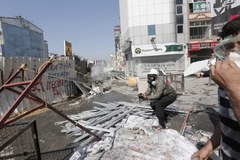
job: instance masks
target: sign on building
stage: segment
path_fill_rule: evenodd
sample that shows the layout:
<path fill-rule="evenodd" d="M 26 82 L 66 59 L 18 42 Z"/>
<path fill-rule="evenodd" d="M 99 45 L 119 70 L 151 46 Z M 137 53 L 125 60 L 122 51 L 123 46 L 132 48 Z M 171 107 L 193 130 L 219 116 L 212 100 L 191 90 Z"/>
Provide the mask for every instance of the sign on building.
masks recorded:
<path fill-rule="evenodd" d="M 207 10 L 207 6 L 206 2 L 202 1 L 200 2 L 194 2 L 193 5 L 193 13 L 195 13 L 206 12 Z"/>
<path fill-rule="evenodd" d="M 148 45 L 140 45 L 132 46 L 132 49 L 133 57 L 138 57 L 155 56 L 167 55 L 176 54 L 183 54 L 183 45 L 175 44 L 164 45 L 162 44 L 152 44 Z"/>
<path fill-rule="evenodd" d="M 64 41 L 64 52 L 65 56 L 71 57 L 72 55 L 72 44 L 70 42 L 66 41 Z"/>
<path fill-rule="evenodd" d="M 188 50 L 191 51 L 197 51 L 203 49 L 212 49 L 220 42 L 214 41 L 212 42 L 192 42 L 188 44 Z"/>

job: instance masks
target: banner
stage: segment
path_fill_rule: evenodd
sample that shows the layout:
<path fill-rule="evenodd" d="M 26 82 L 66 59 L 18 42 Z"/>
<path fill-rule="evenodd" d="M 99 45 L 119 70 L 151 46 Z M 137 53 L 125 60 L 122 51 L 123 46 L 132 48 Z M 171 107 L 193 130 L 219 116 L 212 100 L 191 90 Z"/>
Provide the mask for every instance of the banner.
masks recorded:
<path fill-rule="evenodd" d="M 219 32 L 221 32 L 221 29 L 230 19 L 232 17 L 235 15 L 240 14 L 240 0 L 213 0 L 211 5 L 212 23 L 212 31 L 213 35 L 218 35 Z"/>

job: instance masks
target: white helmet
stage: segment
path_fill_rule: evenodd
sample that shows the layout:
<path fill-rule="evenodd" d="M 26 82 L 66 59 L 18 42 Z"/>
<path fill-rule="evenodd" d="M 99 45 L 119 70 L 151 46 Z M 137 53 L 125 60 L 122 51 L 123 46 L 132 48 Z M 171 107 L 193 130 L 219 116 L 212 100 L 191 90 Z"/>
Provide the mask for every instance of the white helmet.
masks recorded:
<path fill-rule="evenodd" d="M 147 74 L 150 74 L 159 75 L 159 74 L 158 70 L 154 69 L 150 69 L 150 72 Z"/>

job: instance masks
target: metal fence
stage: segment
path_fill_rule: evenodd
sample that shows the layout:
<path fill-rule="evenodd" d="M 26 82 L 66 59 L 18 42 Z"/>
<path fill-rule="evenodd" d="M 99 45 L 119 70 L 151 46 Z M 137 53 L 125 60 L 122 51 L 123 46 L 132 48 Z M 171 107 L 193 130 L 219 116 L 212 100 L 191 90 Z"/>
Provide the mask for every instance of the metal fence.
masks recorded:
<path fill-rule="evenodd" d="M 0 129 L 0 160 L 67 160 L 70 158 L 74 151 L 74 147 L 60 149 L 58 150 L 49 151 L 41 153 L 40 150 L 37 131 L 36 121 L 33 121 L 29 123 L 18 123 L 12 124 Z"/>
<path fill-rule="evenodd" d="M 184 76 L 182 73 L 173 73 L 175 74 L 170 74 L 162 76 L 160 77 L 163 79 L 169 84 L 176 90 L 178 94 L 183 94 L 185 91 Z"/>
<path fill-rule="evenodd" d="M 12 159 L 17 160 L 27 159 L 30 157 L 34 157 L 34 159 L 41 160 L 40 147 L 39 148 L 37 129 L 36 125 L 36 121 L 33 121 L 29 123 L 20 123 L 12 124 L 0 129 L 0 159 L 4 159 L 4 160 L 8 159 Z"/>

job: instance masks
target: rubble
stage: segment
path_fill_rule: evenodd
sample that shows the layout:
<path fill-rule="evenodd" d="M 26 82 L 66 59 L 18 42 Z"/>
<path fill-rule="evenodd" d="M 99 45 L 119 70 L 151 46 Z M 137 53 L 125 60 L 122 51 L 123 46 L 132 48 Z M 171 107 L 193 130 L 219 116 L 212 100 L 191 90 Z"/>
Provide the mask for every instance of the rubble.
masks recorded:
<path fill-rule="evenodd" d="M 152 109 L 146 103 L 140 104 L 134 103 L 120 102 L 106 103 L 94 102 L 95 106 L 93 110 L 86 111 L 73 115 L 68 116 L 85 127 L 92 130 L 92 132 L 101 137 L 103 139 L 98 142 L 94 142 L 94 137 L 91 137 L 77 127 L 66 121 L 56 122 L 55 125 L 61 125 L 62 129 L 61 132 L 66 133 L 68 137 L 74 138 L 73 143 L 79 143 L 79 147 L 72 156 L 70 160 L 87 159 L 127 159 L 131 157 L 135 157 L 135 159 L 186 159 L 190 159 L 190 156 L 197 150 L 196 145 L 199 142 L 206 142 L 211 134 L 203 131 L 196 131 L 191 128 L 191 126 L 186 126 L 186 132 L 184 132 L 184 136 L 177 131 L 172 129 L 159 130 L 151 125 L 156 119 L 156 117 L 152 115 Z M 172 104 L 166 110 L 177 112 L 177 111 Z"/>

